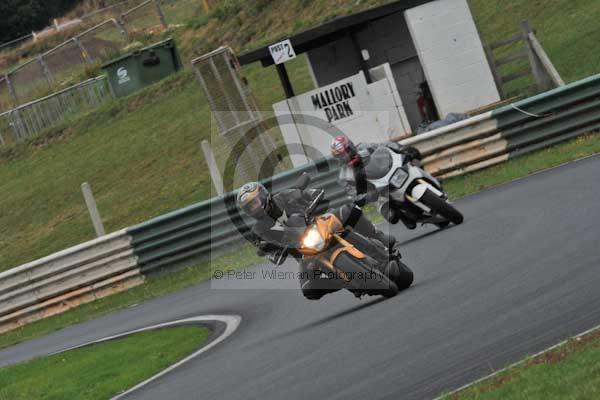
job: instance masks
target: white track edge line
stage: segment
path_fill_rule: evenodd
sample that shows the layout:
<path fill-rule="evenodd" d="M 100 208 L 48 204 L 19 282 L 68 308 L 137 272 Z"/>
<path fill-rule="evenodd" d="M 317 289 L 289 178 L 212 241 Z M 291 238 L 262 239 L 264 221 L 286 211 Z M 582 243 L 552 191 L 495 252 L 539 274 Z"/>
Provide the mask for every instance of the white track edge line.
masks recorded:
<path fill-rule="evenodd" d="M 111 398 L 111 400 L 117 400 L 141 388 L 154 381 L 209 350 L 229 337 L 237 330 L 242 320 L 241 316 L 235 315 L 205 315 L 172 321 L 125 332 L 75 346 L 50 354 L 51 355 L 57 354 L 123 337 L 146 331 L 175 326 L 192 322 L 207 322 L 218 321 L 226 324 L 226 328 L 219 336 L 203 347 L 183 359 L 127 390 Z"/>

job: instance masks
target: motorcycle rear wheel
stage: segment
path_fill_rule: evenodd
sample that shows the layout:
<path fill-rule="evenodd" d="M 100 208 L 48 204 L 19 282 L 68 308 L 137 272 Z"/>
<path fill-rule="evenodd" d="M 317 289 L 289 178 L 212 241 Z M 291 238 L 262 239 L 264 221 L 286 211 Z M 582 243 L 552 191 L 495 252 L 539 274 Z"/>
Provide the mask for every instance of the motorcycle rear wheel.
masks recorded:
<path fill-rule="evenodd" d="M 402 262 L 398 261 L 398 264 L 400 272 L 400 276 L 394 281 L 400 290 L 408 289 L 412 284 L 414 280 L 414 274 L 412 270 Z"/>
<path fill-rule="evenodd" d="M 362 261 L 353 257 L 346 253 L 341 253 L 335 261 L 335 267 L 340 269 L 351 276 L 358 277 L 362 274 L 369 277 L 368 284 L 366 281 L 354 280 L 348 283 L 349 289 L 364 291 L 365 293 L 373 295 L 380 295 L 388 298 L 396 296 L 399 291 L 398 286 L 380 271 L 367 265 Z M 361 284 L 367 284 L 370 286 L 361 286 Z"/>

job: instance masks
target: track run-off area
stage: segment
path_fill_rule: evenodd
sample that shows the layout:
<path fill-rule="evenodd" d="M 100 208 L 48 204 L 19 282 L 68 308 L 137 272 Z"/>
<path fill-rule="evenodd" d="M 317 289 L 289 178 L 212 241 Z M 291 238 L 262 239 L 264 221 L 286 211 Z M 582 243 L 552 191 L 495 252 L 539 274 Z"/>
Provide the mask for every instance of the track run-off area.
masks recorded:
<path fill-rule="evenodd" d="M 307 301 L 298 290 L 216 289 L 208 282 L 0 351 L 0 367 L 137 329 L 203 315 L 240 315 L 239 326 L 227 339 L 123 397 L 129 399 L 301 399 L 310 398 L 345 399 L 430 399 L 486 375 L 524 357 L 600 324 L 600 156 L 595 156 L 537 174 L 460 199 L 455 203 L 465 216 L 465 224 L 440 231 L 430 227 L 409 231 L 400 225 L 391 230 L 399 238 L 405 262 L 415 271 L 415 285 L 390 300 L 367 296 L 361 300 L 346 292 L 331 293 L 319 301 Z M 255 271 L 274 268 L 266 264 L 251 268 Z M 282 270 L 297 268 L 286 264 Z"/>

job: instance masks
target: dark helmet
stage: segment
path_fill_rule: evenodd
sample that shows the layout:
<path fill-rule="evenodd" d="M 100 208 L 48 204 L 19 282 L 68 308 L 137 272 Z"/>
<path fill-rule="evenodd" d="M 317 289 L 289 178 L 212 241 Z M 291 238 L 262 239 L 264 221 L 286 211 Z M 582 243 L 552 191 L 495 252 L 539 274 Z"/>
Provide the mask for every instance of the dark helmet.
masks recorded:
<path fill-rule="evenodd" d="M 340 161 L 345 163 L 351 166 L 356 164 L 359 160 L 359 156 L 356 147 L 352 141 L 345 136 L 341 135 L 334 138 L 331 144 L 331 152 L 332 156 Z"/>
<path fill-rule="evenodd" d="M 268 191 L 261 183 L 255 182 L 251 182 L 243 185 L 238 192 L 237 200 L 237 204 L 240 209 L 249 216 L 256 218 L 263 214 L 269 201 L 270 195 Z"/>

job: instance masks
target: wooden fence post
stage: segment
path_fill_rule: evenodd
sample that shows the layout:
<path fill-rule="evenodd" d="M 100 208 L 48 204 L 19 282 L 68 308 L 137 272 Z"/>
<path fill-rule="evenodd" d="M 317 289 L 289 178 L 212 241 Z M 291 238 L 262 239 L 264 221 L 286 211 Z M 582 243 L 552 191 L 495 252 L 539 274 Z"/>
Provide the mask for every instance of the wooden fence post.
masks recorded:
<path fill-rule="evenodd" d="M 525 20 L 521 22 L 521 33 L 526 46 L 527 51 L 530 64 L 533 74 L 534 78 L 539 89 L 544 91 L 552 88 L 553 87 L 552 83 L 547 74 L 542 64 L 536 54 L 534 50 L 529 36 L 533 31 L 528 21 Z"/>
<path fill-rule="evenodd" d="M 484 47 L 485 54 L 488 61 L 489 66 L 493 76 L 495 84 L 499 93 L 500 98 L 504 99 L 503 86 L 502 88 L 503 83 L 493 54 L 493 50 L 489 44 L 486 44 Z"/>
<path fill-rule="evenodd" d="M 533 32 L 529 33 L 529 39 L 532 46 L 532 49 L 544 68 L 546 73 L 553 82 L 555 86 L 561 86 L 565 85 L 565 83 L 553 64 L 545 51 L 542 46 Z"/>

